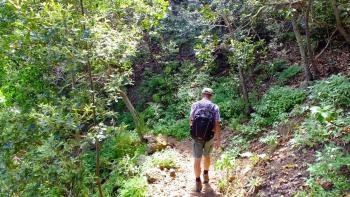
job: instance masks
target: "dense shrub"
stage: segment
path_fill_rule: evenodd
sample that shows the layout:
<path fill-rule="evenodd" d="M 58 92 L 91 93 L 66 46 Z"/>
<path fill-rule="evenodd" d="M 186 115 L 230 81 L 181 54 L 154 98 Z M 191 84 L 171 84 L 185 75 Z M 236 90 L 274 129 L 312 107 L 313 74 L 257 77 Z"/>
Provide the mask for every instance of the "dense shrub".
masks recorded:
<path fill-rule="evenodd" d="M 260 120 L 261 126 L 269 125 L 276 121 L 280 121 L 281 114 L 289 111 L 297 104 L 301 104 L 306 98 L 305 92 L 299 89 L 295 89 L 288 87 L 281 87 L 275 86 L 268 90 L 268 92 L 264 95 L 259 104 L 255 106 L 256 114 L 257 118 L 262 118 L 265 120 Z"/>
<path fill-rule="evenodd" d="M 154 125 L 159 122 L 159 119 L 164 115 L 164 111 L 162 105 L 161 105 L 157 103 L 148 103 L 148 106 L 142 113 L 145 119 L 147 125 L 152 126 L 150 125 Z"/>
<path fill-rule="evenodd" d="M 284 69 L 286 62 L 286 60 L 282 59 L 275 59 L 270 63 L 268 65 L 268 69 L 267 69 L 270 73 L 274 73 L 282 71 Z"/>
<path fill-rule="evenodd" d="M 299 128 L 295 133 L 293 138 L 292 143 L 297 146 L 307 146 L 312 147 L 320 143 L 323 143 L 329 140 L 338 135 L 338 134 L 343 127 L 350 125 L 350 121 L 349 114 L 345 113 L 341 110 L 337 110 L 329 106 L 322 107 L 316 106 L 310 107 L 310 114 L 308 118 L 306 118 Z"/>
<path fill-rule="evenodd" d="M 172 136 L 178 139 L 182 139 L 188 137 L 190 133 L 189 129 L 189 119 L 183 119 L 181 120 L 169 120 L 169 122 L 162 124 L 156 125 L 154 129 L 154 132 L 157 134 L 164 134 L 170 136 Z"/>
<path fill-rule="evenodd" d="M 308 146 L 312 147 L 318 144 L 318 143 L 327 141 L 334 133 L 332 134 L 326 126 L 315 120 L 311 119 L 306 119 L 302 124 L 300 128 L 295 133 L 292 143 L 297 146 Z"/>
<path fill-rule="evenodd" d="M 306 182 L 309 187 L 309 191 L 308 192 L 310 196 L 341 196 L 345 194 L 350 188 L 348 181 L 348 177 L 342 172 L 350 170 L 350 155 L 343 152 L 342 148 L 336 146 L 331 144 L 325 146 L 324 151 L 316 153 L 316 163 L 309 166 L 308 170 L 310 173 L 310 178 Z"/>
<path fill-rule="evenodd" d="M 218 105 L 220 109 L 220 113 L 223 120 L 228 120 L 232 118 L 233 117 L 238 118 L 243 113 L 241 113 L 245 108 L 245 104 L 239 93 L 239 83 L 237 79 L 233 76 L 228 76 L 230 77 L 221 77 L 216 79 L 213 83 L 212 87 L 214 90 L 215 94 L 212 101 Z"/>
<path fill-rule="evenodd" d="M 109 172 L 113 170 L 113 162 L 119 159 L 121 159 L 126 155 L 138 155 L 144 153 L 145 149 L 144 145 L 140 141 L 136 133 L 120 129 L 113 137 L 109 138 L 101 144 L 100 151 L 101 149 L 100 157 L 100 161 L 101 161 L 100 165 L 103 170 L 102 176 L 106 177 L 109 176 Z M 95 151 L 88 151 L 83 155 L 85 168 L 86 168 L 92 171 L 95 169 Z"/>
<path fill-rule="evenodd" d="M 142 164 L 141 168 L 143 172 L 146 172 L 148 168 L 149 169 L 153 168 L 168 169 L 174 169 L 179 167 L 178 165 L 179 161 L 178 161 L 181 156 L 176 150 L 172 149 L 167 149 L 160 152 L 157 152 L 152 155 L 148 157 L 147 157 L 146 161 Z"/>
<path fill-rule="evenodd" d="M 278 80 L 280 83 L 284 83 L 302 71 L 302 68 L 298 65 L 293 65 L 291 66 L 279 73 L 278 72 L 277 78 L 278 76 Z"/>
<path fill-rule="evenodd" d="M 349 77 L 342 75 L 334 75 L 329 78 L 325 80 L 319 81 L 316 82 L 311 88 L 310 96 L 311 98 L 324 104 L 330 105 L 334 105 L 338 107 L 343 107 L 345 108 L 350 107 L 350 82 Z"/>
<path fill-rule="evenodd" d="M 244 135 L 248 136 L 249 137 L 253 136 L 261 132 L 261 128 L 258 125 L 254 124 L 249 124 L 245 125 L 239 125 L 237 128 L 238 131 Z"/>
<path fill-rule="evenodd" d="M 266 144 L 271 147 L 272 147 L 278 144 L 278 139 L 279 135 L 278 135 L 277 131 L 272 131 L 261 138 L 258 140 L 262 143 Z"/>
<path fill-rule="evenodd" d="M 136 177 L 129 180 L 125 181 L 121 189 L 117 192 L 119 192 L 119 197 L 143 197 L 146 195 L 147 187 L 147 182 L 145 177 Z"/>

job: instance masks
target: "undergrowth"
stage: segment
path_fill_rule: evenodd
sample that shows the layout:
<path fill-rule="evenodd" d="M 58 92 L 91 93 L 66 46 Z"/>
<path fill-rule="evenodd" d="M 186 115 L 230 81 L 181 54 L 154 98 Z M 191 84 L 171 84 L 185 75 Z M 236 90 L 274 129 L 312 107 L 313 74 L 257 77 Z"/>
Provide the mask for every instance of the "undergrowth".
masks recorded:
<path fill-rule="evenodd" d="M 323 150 L 316 153 L 316 163 L 309 165 L 308 172 L 309 170 L 310 176 L 305 183 L 309 186 L 307 192 L 300 192 L 295 196 L 309 196 L 314 197 L 319 196 L 323 197 L 330 196 L 341 196 L 345 194 L 350 189 L 350 185 L 348 182 L 348 178 L 343 172 L 349 172 L 350 168 L 350 155 L 343 152 L 342 148 L 338 147 L 333 144 L 327 144 Z"/>
<path fill-rule="evenodd" d="M 179 160 L 178 160 L 181 156 L 179 153 L 172 149 L 167 149 L 160 152 L 157 152 L 150 156 L 146 158 L 146 160 L 143 164 L 141 168 L 144 169 L 141 171 L 147 171 L 147 169 L 153 168 L 168 169 L 175 169 L 179 167 L 178 164 Z"/>
<path fill-rule="evenodd" d="M 323 104 L 328 105 L 333 105 L 337 107 L 346 108 L 350 107 L 350 82 L 349 77 L 342 75 L 333 75 L 327 79 L 319 81 L 316 82 L 310 89 L 310 99 L 320 102 Z"/>

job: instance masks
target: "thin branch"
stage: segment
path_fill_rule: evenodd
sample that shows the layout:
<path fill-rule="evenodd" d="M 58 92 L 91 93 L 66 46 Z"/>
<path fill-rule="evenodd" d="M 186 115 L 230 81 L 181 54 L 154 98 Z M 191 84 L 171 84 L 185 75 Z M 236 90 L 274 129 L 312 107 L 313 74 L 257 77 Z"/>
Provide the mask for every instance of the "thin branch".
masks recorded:
<path fill-rule="evenodd" d="M 337 31 L 337 30 L 336 28 L 328 39 L 326 46 L 322 49 L 320 53 L 315 56 L 315 61 L 317 59 L 322 55 L 329 45 L 333 37 Z"/>
<path fill-rule="evenodd" d="M 92 68 L 90 60 L 88 59 L 86 66 L 87 67 L 88 77 L 90 83 L 91 97 L 91 103 L 93 106 L 92 111 L 93 109 L 93 126 L 94 128 L 97 124 L 97 120 L 96 115 L 97 117 L 96 110 L 96 101 L 94 89 L 94 82 L 92 72 Z M 96 183 L 99 193 L 99 197 L 104 197 L 103 193 L 102 186 L 100 178 L 100 144 L 99 140 L 96 136 L 95 139 L 95 147 L 96 151 L 95 158 L 96 168 L 95 166 Z M 85 13 L 84 4 L 83 0 L 80 0 L 81 15 L 85 18 Z M 85 49 L 88 50 L 89 49 L 88 44 L 86 41 L 85 45 Z M 83 26 L 84 32 L 86 29 L 85 23 L 84 22 Z"/>

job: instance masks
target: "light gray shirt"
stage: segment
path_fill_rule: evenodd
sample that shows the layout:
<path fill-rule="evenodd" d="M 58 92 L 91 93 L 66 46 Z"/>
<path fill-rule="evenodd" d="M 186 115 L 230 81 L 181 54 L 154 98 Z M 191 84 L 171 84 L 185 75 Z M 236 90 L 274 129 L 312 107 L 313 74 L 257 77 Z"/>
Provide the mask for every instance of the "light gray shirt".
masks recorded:
<path fill-rule="evenodd" d="M 202 99 L 192 104 L 190 115 L 190 119 L 193 120 L 194 116 L 197 112 L 199 110 L 199 106 L 207 106 L 211 109 L 213 109 L 212 113 L 214 114 L 215 120 L 216 121 L 221 121 L 219 109 L 219 107 L 215 104 L 209 100 L 205 98 Z"/>

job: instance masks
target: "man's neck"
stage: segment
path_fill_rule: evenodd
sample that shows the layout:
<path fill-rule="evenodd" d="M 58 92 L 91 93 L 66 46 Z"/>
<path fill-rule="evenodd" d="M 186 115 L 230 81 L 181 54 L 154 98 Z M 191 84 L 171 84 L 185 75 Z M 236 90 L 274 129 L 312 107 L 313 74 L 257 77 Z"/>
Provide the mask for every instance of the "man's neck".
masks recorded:
<path fill-rule="evenodd" d="M 205 97 L 203 97 L 202 100 L 206 100 L 211 101 L 209 98 Z"/>

